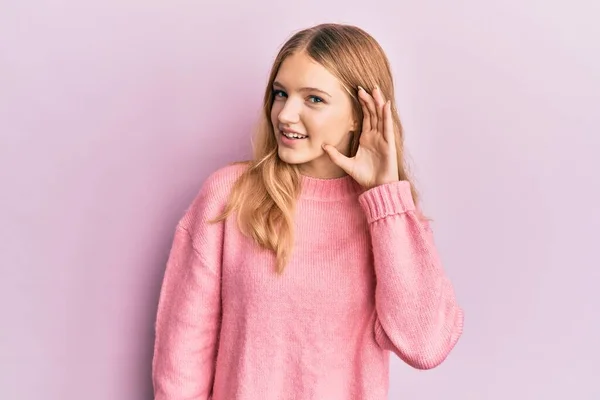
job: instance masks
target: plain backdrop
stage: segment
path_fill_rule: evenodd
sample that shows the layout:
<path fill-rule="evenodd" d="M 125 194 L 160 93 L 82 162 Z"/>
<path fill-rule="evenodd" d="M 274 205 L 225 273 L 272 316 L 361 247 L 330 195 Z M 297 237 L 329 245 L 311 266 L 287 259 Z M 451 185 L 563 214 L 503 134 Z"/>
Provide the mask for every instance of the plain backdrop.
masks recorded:
<path fill-rule="evenodd" d="M 600 3 L 594 0 L 563 2 L 524 0 L 319 1 L 289 2 L 274 1 L 6 0 L 0 2 L 0 395 L 6 400 L 151 400 L 150 371 L 156 303 L 174 226 L 208 174 L 229 162 L 249 157 L 251 133 L 259 110 L 267 74 L 278 48 L 294 31 L 320 22 L 345 22 L 363 27 L 379 40 L 392 62 L 410 157 L 427 213 L 433 217 L 437 243 L 466 315 L 464 336 L 445 363 L 432 371 L 415 371 L 393 358 L 389 399 L 450 400 L 560 399 L 599 400 L 600 314 L 599 310 L 600 172 Z"/>

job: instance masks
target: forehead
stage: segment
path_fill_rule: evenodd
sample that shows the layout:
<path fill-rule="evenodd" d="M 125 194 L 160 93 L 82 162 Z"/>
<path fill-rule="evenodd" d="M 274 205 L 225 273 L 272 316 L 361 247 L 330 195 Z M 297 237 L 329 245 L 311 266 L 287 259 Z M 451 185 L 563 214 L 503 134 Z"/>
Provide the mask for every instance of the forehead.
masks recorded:
<path fill-rule="evenodd" d="M 292 89 L 295 87 L 313 87 L 330 92 L 341 91 L 343 88 L 341 83 L 336 76 L 331 73 L 324 67 L 315 61 L 304 53 L 295 53 L 284 60 L 279 69 L 275 80 L 287 88 Z"/>

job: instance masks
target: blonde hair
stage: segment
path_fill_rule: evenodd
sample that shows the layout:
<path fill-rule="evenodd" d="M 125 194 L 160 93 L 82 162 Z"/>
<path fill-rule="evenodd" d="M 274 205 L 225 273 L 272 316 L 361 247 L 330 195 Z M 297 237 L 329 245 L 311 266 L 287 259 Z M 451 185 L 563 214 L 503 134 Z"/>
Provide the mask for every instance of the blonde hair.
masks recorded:
<path fill-rule="evenodd" d="M 271 109 L 273 101 L 273 90 L 272 86 L 282 62 L 289 56 L 297 52 L 303 52 L 327 69 L 339 79 L 352 101 L 354 114 L 359 122 L 357 132 L 362 132 L 362 110 L 357 95 L 357 87 L 361 86 L 369 90 L 378 84 L 386 100 L 391 100 L 398 159 L 399 176 L 401 180 L 409 180 L 404 156 L 402 127 L 395 105 L 393 80 L 389 62 L 383 50 L 373 37 L 358 27 L 339 24 L 321 24 L 295 33 L 282 47 L 273 64 L 264 96 L 264 103 L 254 143 L 254 157 L 234 185 L 225 209 L 214 221 L 222 221 L 235 211 L 237 215 L 237 222 L 242 233 L 254 239 L 257 244 L 274 252 L 276 256 L 276 271 L 281 274 L 290 257 L 294 241 L 294 214 L 296 202 L 301 189 L 301 176 L 297 166 L 285 163 L 278 157 L 278 147 L 271 121 Z M 353 135 L 349 156 L 354 156 L 358 148 L 360 134 Z M 412 197 L 417 205 L 418 195 L 411 183 Z"/>

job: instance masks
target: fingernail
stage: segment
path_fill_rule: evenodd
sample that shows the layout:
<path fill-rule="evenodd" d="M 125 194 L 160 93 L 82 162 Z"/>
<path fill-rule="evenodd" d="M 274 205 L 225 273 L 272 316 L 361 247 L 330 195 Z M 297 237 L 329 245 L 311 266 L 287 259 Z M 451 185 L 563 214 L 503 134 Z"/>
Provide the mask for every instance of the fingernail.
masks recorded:
<path fill-rule="evenodd" d="M 360 86 L 358 86 L 358 90 L 360 91 L 365 89 Z"/>

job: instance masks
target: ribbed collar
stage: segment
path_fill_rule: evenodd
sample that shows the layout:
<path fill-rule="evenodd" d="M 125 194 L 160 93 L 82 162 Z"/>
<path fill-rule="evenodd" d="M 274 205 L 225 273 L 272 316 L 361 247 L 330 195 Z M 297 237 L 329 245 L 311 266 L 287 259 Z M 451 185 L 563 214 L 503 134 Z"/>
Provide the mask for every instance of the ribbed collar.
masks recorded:
<path fill-rule="evenodd" d="M 329 201 L 334 201 L 356 196 L 365 191 L 353 178 L 348 175 L 338 178 L 325 179 L 312 177 L 305 175 L 301 175 L 301 182 L 302 188 L 300 197 L 306 199 Z"/>

